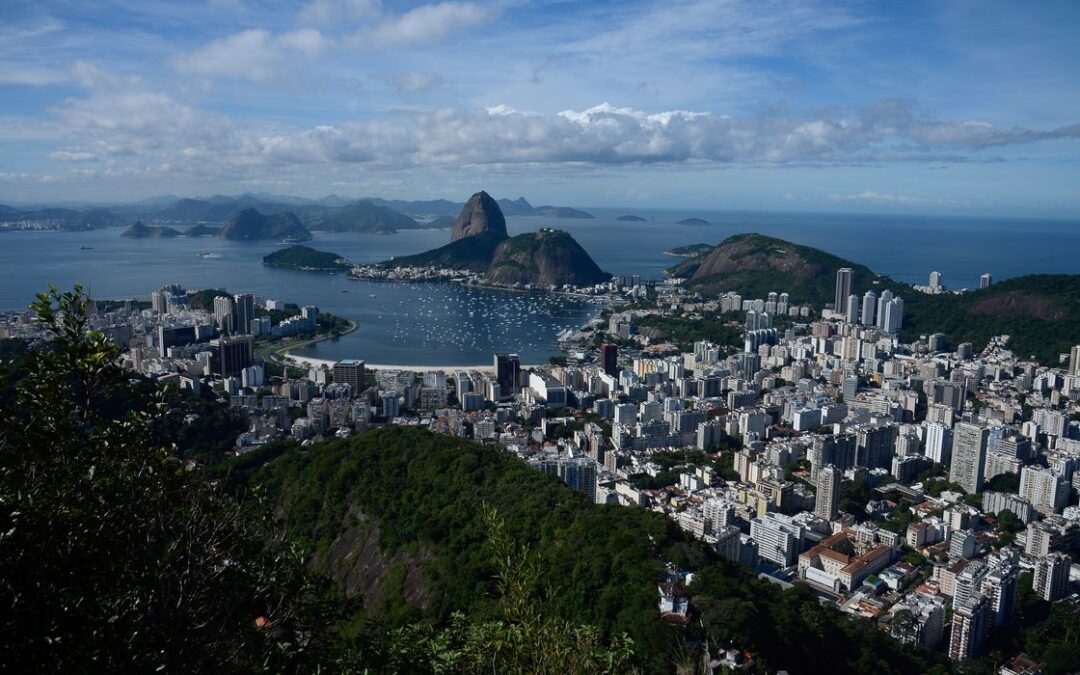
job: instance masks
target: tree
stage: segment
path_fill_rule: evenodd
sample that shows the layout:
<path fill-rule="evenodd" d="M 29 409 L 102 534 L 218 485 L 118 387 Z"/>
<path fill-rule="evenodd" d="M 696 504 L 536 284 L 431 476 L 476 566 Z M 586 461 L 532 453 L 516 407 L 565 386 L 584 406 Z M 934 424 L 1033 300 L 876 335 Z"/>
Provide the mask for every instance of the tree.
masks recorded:
<path fill-rule="evenodd" d="M 117 364 L 118 350 L 102 334 L 88 330 L 87 296 L 78 285 L 73 291 L 40 293 L 31 308 L 52 338 L 46 347 L 26 354 L 26 375 L 14 382 L 14 405 L 5 405 L 0 415 L 0 631 L 0 670 L 11 672 L 68 671 L 248 671 L 259 668 L 294 669 L 318 648 L 309 638 L 314 614 L 306 614 L 303 599 L 317 594 L 293 550 L 267 534 L 252 508 L 238 504 L 184 469 L 161 436 L 166 394 L 158 388 L 145 399 L 133 398 L 127 375 Z"/>

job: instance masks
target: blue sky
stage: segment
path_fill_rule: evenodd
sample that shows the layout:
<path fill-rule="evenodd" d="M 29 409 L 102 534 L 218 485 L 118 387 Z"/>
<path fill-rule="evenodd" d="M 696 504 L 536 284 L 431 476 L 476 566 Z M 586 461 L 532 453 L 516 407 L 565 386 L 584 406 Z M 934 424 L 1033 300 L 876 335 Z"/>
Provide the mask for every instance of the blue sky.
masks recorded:
<path fill-rule="evenodd" d="M 678 0 L 629 2 L 312 0 L 308 2 L 111 0 L 95 2 L 7 0 L 0 5 L 0 201 L 59 200 L 127 201 L 160 194 L 199 195 L 261 191 L 291 194 L 463 199 L 476 189 L 543 202 L 588 206 L 622 205 L 1080 217 L 1080 2 L 805 2 Z"/>

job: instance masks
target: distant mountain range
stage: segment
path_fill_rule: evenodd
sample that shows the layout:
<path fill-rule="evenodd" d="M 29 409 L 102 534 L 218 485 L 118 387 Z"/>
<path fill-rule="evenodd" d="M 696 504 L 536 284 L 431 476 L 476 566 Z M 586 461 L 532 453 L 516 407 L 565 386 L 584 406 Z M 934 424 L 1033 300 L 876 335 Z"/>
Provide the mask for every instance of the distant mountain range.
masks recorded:
<path fill-rule="evenodd" d="M 99 207 L 85 208 L 52 207 L 31 209 L 22 209 L 0 204 L 0 230 L 21 229 L 44 229 L 68 231 L 84 231 L 122 225 L 131 220 L 113 210 Z"/>
<path fill-rule="evenodd" d="M 307 230 L 317 231 L 390 233 L 405 229 L 446 228 L 465 204 L 446 200 L 405 201 L 374 198 L 346 199 L 333 194 L 318 200 L 262 193 L 246 193 L 238 196 L 215 195 L 207 198 L 180 198 L 170 195 L 145 199 L 134 203 L 100 207 L 69 206 L 40 208 L 21 208 L 0 204 L 0 229 L 39 229 L 84 230 L 123 225 L 137 219 L 151 225 L 222 225 L 248 208 L 266 215 L 293 213 Z M 506 215 L 588 219 L 595 216 L 579 209 L 547 205 L 534 207 L 522 196 L 515 200 L 504 199 L 499 202 Z"/>

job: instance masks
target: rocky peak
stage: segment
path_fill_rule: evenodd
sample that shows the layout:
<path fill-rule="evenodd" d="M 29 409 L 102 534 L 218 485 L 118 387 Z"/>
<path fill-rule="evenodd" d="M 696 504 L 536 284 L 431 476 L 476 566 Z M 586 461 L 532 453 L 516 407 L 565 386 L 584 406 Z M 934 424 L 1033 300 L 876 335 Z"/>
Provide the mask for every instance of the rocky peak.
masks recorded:
<path fill-rule="evenodd" d="M 485 192 L 481 191 L 473 195 L 468 201 L 454 223 L 451 242 L 489 232 L 506 238 L 507 232 L 505 219 L 497 202 Z"/>

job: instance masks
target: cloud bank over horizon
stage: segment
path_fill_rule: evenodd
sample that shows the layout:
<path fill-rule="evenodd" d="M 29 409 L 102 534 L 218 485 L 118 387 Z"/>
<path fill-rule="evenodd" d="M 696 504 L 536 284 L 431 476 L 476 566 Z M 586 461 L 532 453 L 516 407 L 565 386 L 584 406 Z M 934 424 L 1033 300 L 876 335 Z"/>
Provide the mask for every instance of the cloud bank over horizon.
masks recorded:
<path fill-rule="evenodd" d="M 113 201 L 159 194 L 268 189 L 316 196 L 333 191 L 405 197 L 445 196 L 477 179 L 510 191 L 590 204 L 681 201 L 738 208 L 878 208 L 1080 214 L 1080 197 L 1072 189 L 1080 138 L 1080 87 L 1068 77 L 1066 35 L 1042 35 L 1041 51 L 1060 52 L 1061 62 L 1038 60 L 1038 82 L 1031 75 L 1036 55 L 1023 34 L 1011 36 L 1017 53 L 1028 53 L 1029 67 L 1012 59 L 990 87 L 978 79 L 987 65 L 977 56 L 991 47 L 954 28 L 962 17 L 868 15 L 863 5 L 697 2 L 576 7 L 451 1 L 395 6 L 375 0 L 313 0 L 297 10 L 260 11 L 240 0 L 201 7 L 208 29 L 169 9 L 113 0 L 113 12 L 83 16 L 21 1 L 0 11 L 9 26 L 0 30 L 0 145 L 0 199 L 90 199 Z M 915 26 L 936 25 L 933 44 L 920 56 L 886 47 L 910 43 Z M 1011 15 L 996 18 L 995 31 L 1037 30 Z M 702 21 L 724 22 L 702 31 Z M 999 48 L 991 61 L 1010 56 Z"/>

